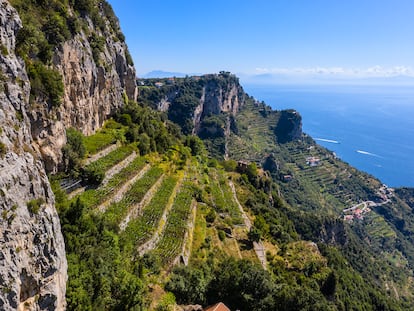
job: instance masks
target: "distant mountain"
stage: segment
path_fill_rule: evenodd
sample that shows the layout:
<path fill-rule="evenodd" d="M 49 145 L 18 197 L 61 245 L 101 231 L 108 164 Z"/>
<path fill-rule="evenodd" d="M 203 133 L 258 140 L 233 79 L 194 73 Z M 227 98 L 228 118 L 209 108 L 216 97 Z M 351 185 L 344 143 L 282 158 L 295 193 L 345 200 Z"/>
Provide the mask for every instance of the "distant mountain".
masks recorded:
<path fill-rule="evenodd" d="M 155 70 L 150 72 L 149 72 L 142 76 L 142 78 L 160 78 L 179 77 L 184 77 L 188 75 L 189 74 L 176 72 L 171 72 L 159 70 Z"/>
<path fill-rule="evenodd" d="M 342 75 L 328 74 L 303 74 L 299 75 L 291 74 L 279 74 L 266 73 L 264 74 L 251 75 L 243 74 L 239 75 L 242 82 L 248 84 L 325 84 L 329 84 L 356 85 L 354 84 L 363 85 L 414 85 L 414 77 L 402 75 L 387 77 L 354 77 Z"/>

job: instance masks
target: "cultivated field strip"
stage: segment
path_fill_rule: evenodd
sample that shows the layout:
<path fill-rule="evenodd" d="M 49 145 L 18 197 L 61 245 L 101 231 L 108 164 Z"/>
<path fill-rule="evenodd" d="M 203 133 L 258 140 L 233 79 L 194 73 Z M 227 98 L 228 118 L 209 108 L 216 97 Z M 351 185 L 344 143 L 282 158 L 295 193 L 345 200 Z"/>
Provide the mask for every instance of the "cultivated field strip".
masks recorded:
<path fill-rule="evenodd" d="M 138 253 L 141 255 L 153 248 L 163 233 L 169 211 L 173 205 L 176 194 L 180 185 L 179 180 L 176 176 L 168 176 L 163 180 L 161 185 L 148 204 L 144 207 L 140 216 L 130 221 L 122 235 L 124 240 L 126 240 L 135 247 L 138 247 Z"/>
<path fill-rule="evenodd" d="M 134 151 L 125 158 L 113 166 L 108 170 L 106 170 L 105 177 L 102 182 L 101 185 L 103 186 L 108 183 L 109 180 L 115 175 L 119 173 L 122 169 L 126 167 L 138 156 L 136 152 Z"/>
<path fill-rule="evenodd" d="M 186 233 L 193 196 L 193 190 L 192 183 L 185 181 L 177 194 L 170 212 L 168 215 L 167 222 L 164 232 L 159 242 L 153 252 L 160 257 L 163 265 L 170 265 L 176 257 L 180 254 Z"/>
<path fill-rule="evenodd" d="M 215 205 L 217 212 L 222 213 L 227 213 L 231 217 L 234 224 L 243 224 L 244 222 L 241 214 L 239 208 L 234 200 L 234 197 L 228 182 L 224 176 L 217 171 L 212 175 L 213 177 L 210 184 L 211 191 L 213 204 Z"/>
<path fill-rule="evenodd" d="M 125 181 L 126 182 L 122 184 L 120 188 L 118 188 L 109 196 L 107 200 L 103 201 L 97 208 L 100 212 L 104 212 L 110 204 L 113 204 L 122 200 L 127 191 L 129 191 L 132 185 L 142 178 L 151 168 L 151 164 L 146 164 L 139 172 L 130 179 Z"/>
<path fill-rule="evenodd" d="M 113 144 L 106 147 L 102 150 L 94 154 L 89 157 L 84 161 L 84 165 L 86 166 L 94 162 L 110 153 L 120 147 L 120 143 L 118 142 L 115 144 Z"/>
<path fill-rule="evenodd" d="M 79 195 L 74 197 L 73 200 L 79 198 L 90 208 L 95 208 L 107 200 L 116 193 L 117 190 L 140 173 L 140 172 L 146 165 L 146 159 L 143 157 L 136 157 L 130 164 L 124 168 L 117 174 L 112 177 L 105 185 L 96 189 L 89 189 Z"/>
<path fill-rule="evenodd" d="M 107 208 L 105 212 L 105 218 L 119 225 L 126 216 L 130 208 L 131 207 L 141 202 L 145 196 L 150 190 L 153 185 L 154 185 L 164 172 L 161 168 L 157 166 L 153 166 L 140 178 L 135 182 L 131 186 L 126 192 L 122 194 L 122 198 L 118 202 L 110 204 Z"/>
<path fill-rule="evenodd" d="M 142 213 L 142 209 L 151 201 L 155 193 L 158 193 L 158 191 L 164 179 L 165 175 L 161 175 L 159 178 L 151 187 L 145 194 L 141 201 L 138 203 L 134 205 L 129 206 L 129 211 L 125 218 L 122 220 L 119 226 L 121 231 L 125 230 L 125 229 L 130 221 L 138 217 Z"/>
<path fill-rule="evenodd" d="M 120 146 L 120 147 L 95 160 L 85 167 L 87 169 L 90 167 L 96 167 L 101 169 L 106 172 L 111 168 L 116 165 L 122 161 L 134 152 L 132 146 Z"/>

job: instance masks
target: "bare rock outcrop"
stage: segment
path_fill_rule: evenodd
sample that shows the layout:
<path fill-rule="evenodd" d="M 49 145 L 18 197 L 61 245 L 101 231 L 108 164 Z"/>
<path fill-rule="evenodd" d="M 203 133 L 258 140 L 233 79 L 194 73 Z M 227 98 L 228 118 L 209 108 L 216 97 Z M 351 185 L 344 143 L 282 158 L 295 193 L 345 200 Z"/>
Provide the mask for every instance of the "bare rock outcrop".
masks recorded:
<path fill-rule="evenodd" d="M 298 112 L 294 110 L 290 109 L 291 110 L 282 110 L 280 116 L 278 123 L 275 129 L 275 134 L 279 143 L 286 143 L 291 141 L 300 139 L 302 136 L 302 118 Z"/>
<path fill-rule="evenodd" d="M 16 35 L 22 24 L 17 12 L 4 0 L 0 0 L 0 41 L 1 45 L 0 62 L 0 219 L 0 310 L 63 310 L 65 306 L 65 298 L 67 271 L 64 242 L 61 232 L 59 219 L 54 204 L 54 197 L 48 181 L 40 154 L 34 149 L 29 116 L 29 103 L 30 85 L 23 61 L 16 57 L 15 50 Z"/>
<path fill-rule="evenodd" d="M 218 75 L 205 75 L 206 81 L 207 81 L 203 88 L 202 95 L 200 99 L 200 104 L 195 108 L 193 121 L 194 123 L 194 133 L 198 133 L 202 119 L 206 116 L 211 115 L 217 115 L 223 112 L 228 113 L 235 116 L 243 105 L 245 100 L 245 94 L 237 78 L 229 73 L 222 73 Z"/>
<path fill-rule="evenodd" d="M 89 18 L 85 16 L 88 26 L 88 31 L 98 37 L 105 38 L 102 51 L 98 53 L 98 60 L 90 42 L 90 38 L 83 29 L 70 40 L 66 42 L 55 51 L 53 58 L 53 66 L 62 74 L 64 87 L 64 96 L 62 104 L 58 107 L 52 108 L 45 103 L 38 103 L 38 107 L 31 112 L 32 134 L 42 154 L 47 172 L 56 172 L 62 160 L 61 149 L 66 142 L 65 129 L 72 127 L 77 129 L 87 136 L 102 127 L 104 121 L 108 119 L 117 109 L 122 106 L 127 98 L 135 101 L 137 94 L 135 69 L 127 60 L 127 47 L 125 43 L 117 38 L 109 22 L 101 12 L 102 16 L 106 22 L 104 31 L 100 28 L 96 27 Z"/>

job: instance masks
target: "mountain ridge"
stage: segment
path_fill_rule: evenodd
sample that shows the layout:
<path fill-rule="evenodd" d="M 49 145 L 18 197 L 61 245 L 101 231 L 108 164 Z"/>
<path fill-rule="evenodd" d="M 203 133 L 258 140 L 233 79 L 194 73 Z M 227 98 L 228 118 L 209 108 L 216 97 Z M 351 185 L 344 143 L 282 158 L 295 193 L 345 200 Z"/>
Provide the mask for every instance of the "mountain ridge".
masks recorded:
<path fill-rule="evenodd" d="M 414 225 L 412 214 L 412 192 L 408 189 L 385 189 L 380 181 L 347 165 L 302 132 L 300 114 L 293 110 L 276 111 L 245 93 L 237 77 L 228 72 L 170 79 L 138 79 L 136 88 L 134 69 L 115 16 L 106 1 L 80 0 L 71 2 L 55 0 L 46 5 L 43 1 L 12 1 L 24 22 L 6 0 L 1 0 L 1 97 L 0 194 L 2 216 L 0 261 L 4 263 L 0 272 L 1 281 L 0 306 L 5 309 L 157 309 L 197 303 L 205 306 L 220 301 L 240 310 L 289 310 L 406 309 L 413 305 Z M 47 178 L 46 172 L 58 173 Z"/>

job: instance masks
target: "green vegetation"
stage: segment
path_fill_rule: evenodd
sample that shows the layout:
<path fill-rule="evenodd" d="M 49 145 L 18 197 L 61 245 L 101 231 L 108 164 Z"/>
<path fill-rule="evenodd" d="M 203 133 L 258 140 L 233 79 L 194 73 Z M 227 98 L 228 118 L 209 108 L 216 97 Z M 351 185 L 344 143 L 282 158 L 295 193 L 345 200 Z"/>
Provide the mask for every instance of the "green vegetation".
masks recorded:
<path fill-rule="evenodd" d="M 39 199 L 34 199 L 27 202 L 27 207 L 30 213 L 34 214 L 38 214 L 39 210 L 40 212 L 41 205 L 45 203 L 45 200 L 42 198 L 37 198 Z"/>
<path fill-rule="evenodd" d="M 122 236 L 123 240 L 129 245 L 125 248 L 133 248 L 142 244 L 148 241 L 157 229 L 161 219 L 161 217 L 169 201 L 177 181 L 177 177 L 170 176 L 165 178 L 160 186 L 160 188 L 148 204 L 142 211 L 141 216 L 131 221 Z"/>
<path fill-rule="evenodd" d="M 108 129 L 104 128 L 98 132 L 93 135 L 84 137 L 83 140 L 84 145 L 87 153 L 91 155 L 95 154 L 100 151 L 112 144 L 113 144 L 117 141 L 118 133 L 122 131 L 115 129 Z"/>
<path fill-rule="evenodd" d="M 160 258 L 163 265 L 170 265 L 175 258 L 179 255 L 183 242 L 186 231 L 188 218 L 190 211 L 190 207 L 194 192 L 192 184 L 188 182 L 184 182 L 174 201 L 174 203 L 168 216 L 167 223 L 165 227 L 165 230 L 161 239 L 154 250 L 154 254 Z"/>
<path fill-rule="evenodd" d="M 140 202 L 156 181 L 160 178 L 163 173 L 162 169 L 158 167 L 152 167 L 144 176 L 134 183 L 119 202 L 111 204 L 107 209 L 105 214 L 105 218 L 114 223 L 119 224 L 126 215 L 129 208 Z"/>
<path fill-rule="evenodd" d="M 146 162 L 145 158 L 138 157 L 133 161 L 126 167 L 124 168 L 117 174 L 110 179 L 106 185 L 97 189 L 89 189 L 80 195 L 80 200 L 86 205 L 90 208 L 94 208 L 106 201 L 113 193 L 129 180 L 143 168 Z"/>
<path fill-rule="evenodd" d="M 166 120 L 164 115 L 155 111 L 148 107 L 144 107 L 134 102 L 130 102 L 122 108 L 120 112 L 116 115 L 115 119 L 122 124 L 128 127 L 125 134 L 126 140 L 131 143 L 136 143 L 141 155 L 151 152 L 157 152 L 162 153 L 167 151 L 172 146 L 177 143 L 177 139 L 181 138 L 180 129 L 170 122 Z"/>
<path fill-rule="evenodd" d="M 67 140 L 66 144 L 62 149 L 63 156 L 64 162 L 64 171 L 71 174 L 73 176 L 77 176 L 79 173 L 82 158 L 86 155 L 86 149 L 84 144 L 83 137 L 82 133 L 72 128 L 66 129 L 66 136 Z"/>
<path fill-rule="evenodd" d="M 372 208 L 368 215 L 345 223 L 343 210 L 363 201 L 382 202 L 379 181 L 350 167 L 316 144 L 308 137 L 296 137 L 300 116 L 293 111 L 283 112 L 274 111 L 244 94 L 245 104 L 235 116 L 210 112 L 201 116 L 200 137 L 182 136 L 193 131 L 192 115 L 204 88 L 226 92 L 232 83 L 238 83 L 232 75 L 223 73 L 213 76 L 168 80 L 145 80 L 140 88 L 140 103 L 129 102 L 106 123 L 103 130 L 89 137 L 84 137 L 78 132 L 68 129 L 68 143 L 64 150 L 67 161 L 72 163 L 67 173 L 76 169 L 83 174 L 87 190 L 70 201 L 55 183 L 54 190 L 65 239 L 69 264 L 68 309 L 149 309 L 149 300 L 158 299 L 151 307 L 166 310 L 175 303 L 209 305 L 223 300 L 232 310 L 405 310 L 412 304 L 412 265 L 414 261 L 412 207 L 412 191 L 400 188 L 387 203 Z M 131 154 L 136 149 L 141 155 L 103 184 L 98 185 L 108 170 Z M 116 150 L 84 167 L 81 160 L 88 154 L 95 154 L 117 141 Z M 177 92 L 167 113 L 153 111 L 163 97 Z M 123 196 L 114 199 L 114 194 L 146 166 L 146 172 L 125 190 Z M 259 242 L 264 248 L 267 270 L 263 270 L 252 243 Z M 77 10 L 89 10 L 90 1 L 76 1 Z M 156 231 L 159 235 L 152 246 L 144 250 L 138 248 L 153 238 Z M 307 157 L 319 158 L 319 165 L 310 167 Z M 246 216 L 253 225 L 249 232 L 244 222 Z M 231 160 L 222 161 L 225 149 Z M 235 185 L 236 199 L 230 186 L 230 182 Z M 244 209 L 245 215 L 240 211 L 236 198 Z M 147 195 L 158 181 L 156 191 Z M 178 264 L 188 259 L 188 267 Z M 194 214 L 194 226 L 188 226 Z M 96 207 L 105 202 L 101 212 Z M 181 256 L 184 248 L 187 254 L 191 257 Z M 167 210 L 167 220 L 162 217 Z M 400 300 L 393 295 L 398 292 Z"/>
<path fill-rule="evenodd" d="M 7 149 L 6 145 L 2 142 L 0 142 L 0 157 L 4 157 L 5 153 L 6 155 Z"/>
<path fill-rule="evenodd" d="M 62 98 L 64 92 L 64 88 L 63 84 L 62 77 L 59 72 L 53 69 L 47 67 L 41 62 L 36 61 L 28 64 L 28 74 L 30 79 L 31 85 L 31 94 L 30 94 L 32 102 L 39 100 L 47 99 L 52 107 L 56 107 L 61 104 Z"/>
<path fill-rule="evenodd" d="M 118 237 L 112 226 L 105 221 L 101 215 L 95 213 L 91 213 L 81 200 L 77 200 L 68 206 L 65 200 L 57 201 L 64 235 L 68 262 L 67 306 L 68 310 L 87 310 L 108 309 L 112 310 L 137 308 L 144 305 L 143 296 L 146 288 L 140 261 L 134 261 L 126 260 L 121 251 Z"/>
<path fill-rule="evenodd" d="M 83 170 L 83 179 L 88 182 L 92 184 L 100 184 L 104 177 L 106 171 L 123 160 L 131 154 L 134 150 L 132 146 L 123 146 L 111 152 L 105 156 L 101 158 L 87 166 Z"/>

